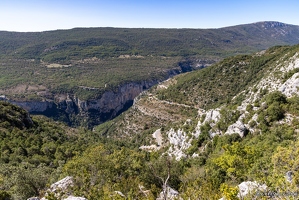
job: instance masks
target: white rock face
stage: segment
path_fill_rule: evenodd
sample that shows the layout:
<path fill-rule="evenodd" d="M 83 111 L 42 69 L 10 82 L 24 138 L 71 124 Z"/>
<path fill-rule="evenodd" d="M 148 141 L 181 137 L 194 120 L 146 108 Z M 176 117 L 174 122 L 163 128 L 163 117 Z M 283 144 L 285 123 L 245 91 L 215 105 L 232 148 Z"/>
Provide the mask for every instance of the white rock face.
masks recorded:
<path fill-rule="evenodd" d="M 180 129 L 176 131 L 174 129 L 170 129 L 167 133 L 169 142 L 171 146 L 170 147 L 168 151 L 168 154 L 173 155 L 176 157 L 176 160 L 180 160 L 181 158 L 186 157 L 186 156 L 183 151 L 187 149 L 191 146 L 191 140 L 184 131 Z"/>
<path fill-rule="evenodd" d="M 0 95 L 0 100 L 6 101 L 7 100 L 8 100 L 5 95 Z"/>
<path fill-rule="evenodd" d="M 58 190 L 65 190 L 69 187 L 73 186 L 73 178 L 70 176 L 68 176 L 63 179 L 51 185 L 50 189 L 53 193 L 54 192 Z"/>
<path fill-rule="evenodd" d="M 268 188 L 267 187 L 265 184 L 261 185 L 256 182 L 257 181 L 251 182 L 253 181 L 249 181 L 245 182 L 242 182 L 242 183 L 238 185 L 239 189 L 238 197 L 240 198 L 244 198 L 247 195 L 253 192 L 258 191 L 264 191 Z"/>
<path fill-rule="evenodd" d="M 195 132 L 192 134 L 197 138 L 198 138 L 200 134 L 201 133 L 200 128 L 202 124 L 199 120 L 195 129 Z"/>
<path fill-rule="evenodd" d="M 221 116 L 220 112 L 220 108 L 216 109 L 213 109 L 206 111 L 202 109 L 199 109 L 198 114 L 199 116 L 203 116 L 205 114 L 206 116 L 203 122 L 198 121 L 197 127 L 196 127 L 194 135 L 196 138 L 200 135 L 201 131 L 200 132 L 200 127 L 205 124 L 208 123 L 212 128 L 209 132 L 210 136 L 212 137 L 222 134 L 216 129 L 214 130 L 213 128 L 217 123 L 220 120 Z"/>
<path fill-rule="evenodd" d="M 122 192 L 118 191 L 114 191 L 114 192 L 124 198 L 126 198 L 126 197 Z"/>
<path fill-rule="evenodd" d="M 277 76 L 277 72 L 285 73 L 296 68 L 299 68 L 299 53 L 297 53 L 292 57 L 285 61 L 282 59 L 273 64 L 274 66 L 268 71 L 263 79 L 247 90 L 242 91 L 239 95 L 241 94 L 246 96 L 245 100 L 237 108 L 241 115 L 237 121 L 230 125 L 225 133 L 221 131 L 215 126 L 219 121 L 221 119 L 220 108 L 208 110 L 200 109 L 198 111 L 198 118 L 206 117 L 202 120 L 197 122 L 197 125 L 191 137 L 189 132 L 187 138 L 187 133 L 180 129 L 176 131 L 174 129 L 170 129 L 167 134 L 170 147 L 167 153 L 176 157 L 177 161 L 186 156 L 183 152 L 190 147 L 193 138 L 198 138 L 201 133 L 201 127 L 208 122 L 211 128 L 209 132 L 210 137 L 212 138 L 217 135 L 238 133 L 243 138 L 247 132 L 256 132 L 256 126 L 250 125 L 250 122 L 257 122 L 257 114 L 255 113 L 248 124 L 243 123 L 244 119 L 248 116 L 249 112 L 245 111 L 248 105 L 254 105 L 254 101 L 260 101 L 261 97 L 261 91 L 264 90 L 271 92 L 279 90 L 288 97 L 290 97 L 295 94 L 299 94 L 299 73 L 295 74 L 285 82 L 282 84 L 281 76 Z M 158 145 L 144 146 L 140 147 L 140 149 L 145 149 L 149 150 L 158 149 L 162 144 L 159 140 L 161 132 L 158 130 L 153 133 L 153 138 L 155 138 Z M 293 118 L 291 116 L 286 115 L 286 118 L 280 123 L 289 123 Z M 189 119 L 184 125 L 192 122 Z M 253 110 L 257 111 L 258 107 L 253 107 Z M 167 140 L 163 143 L 167 145 Z M 194 154 L 195 158 L 196 154 Z"/>
<path fill-rule="evenodd" d="M 168 137 L 168 141 L 170 145 L 170 147 L 167 152 L 170 155 L 176 156 L 176 160 L 180 160 L 181 158 L 186 157 L 184 150 L 188 149 L 191 145 L 191 143 L 192 139 L 187 136 L 187 133 L 180 129 L 176 131 L 173 129 L 171 129 L 166 133 Z M 143 146 L 139 147 L 139 149 L 149 151 L 155 151 L 160 149 L 164 145 L 163 142 L 163 138 L 161 133 L 161 129 L 157 129 L 152 135 L 154 139 L 155 138 L 158 145 L 158 146 L 154 144 L 147 146 Z"/>
<path fill-rule="evenodd" d="M 229 134 L 230 135 L 236 133 L 240 135 L 240 137 L 244 137 L 247 131 L 248 131 L 244 124 L 240 121 L 237 121 L 237 122 L 229 126 L 226 132 L 225 133 L 225 134 Z"/>
<path fill-rule="evenodd" d="M 281 80 L 281 76 L 274 75 L 278 71 L 285 73 L 290 71 L 296 68 L 299 68 L 299 63 L 298 52 L 293 57 L 286 61 L 280 63 L 277 60 L 277 65 L 273 67 L 273 68 L 267 75 L 267 76 L 250 89 L 246 96 L 246 98 L 238 108 L 237 108 L 240 113 L 243 113 L 235 123 L 229 126 L 225 134 L 238 133 L 242 138 L 247 131 L 254 132 L 255 130 L 247 124 L 243 124 L 242 122 L 247 112 L 245 107 L 249 104 L 253 104 L 253 102 L 260 99 L 260 89 L 265 89 L 271 92 L 276 91 L 280 91 L 288 97 L 290 97 L 295 94 L 299 94 L 299 73 L 296 73 L 283 84 Z M 257 121 L 257 117 L 256 113 L 250 121 Z M 258 92 L 254 92 L 253 89 L 255 86 Z"/>
<path fill-rule="evenodd" d="M 162 146 L 163 142 L 163 138 L 161 133 L 161 129 L 158 129 L 152 134 L 153 138 L 157 139 L 156 140 L 156 144 L 157 142 L 158 146 Z"/>
<path fill-rule="evenodd" d="M 297 76 L 293 75 L 292 78 L 291 78 L 284 83 L 281 82 L 281 77 L 279 76 L 275 76 L 274 72 L 278 72 L 279 71 L 285 73 L 290 71 L 296 68 L 299 68 L 299 61 L 298 54 L 297 52 L 294 56 L 287 61 L 277 64 L 272 70 L 268 72 L 268 76 L 267 76 L 254 86 L 258 89 L 258 90 L 262 89 L 266 89 L 270 92 L 276 91 L 277 90 L 281 91 L 289 97 L 288 95 L 293 93 L 291 92 L 293 92 L 291 88 L 298 84 L 295 79 L 298 75 Z M 248 93 L 246 98 L 242 103 L 241 107 L 245 108 L 248 104 L 253 102 L 258 99 L 260 99 L 258 97 L 260 94 L 260 92 L 254 92 L 252 91 L 253 87 L 250 92 Z"/>
<path fill-rule="evenodd" d="M 47 190 L 45 197 L 44 197 L 40 200 L 47 200 L 46 195 L 47 197 L 47 193 L 54 193 L 57 198 L 64 200 L 87 200 L 86 198 L 82 197 L 76 197 L 71 195 L 67 195 L 65 196 L 60 193 L 66 193 L 69 188 L 73 186 L 73 177 L 69 176 L 68 176 L 50 186 L 50 189 Z"/>
<path fill-rule="evenodd" d="M 299 73 L 295 73 L 294 75 L 283 84 L 282 84 L 278 90 L 280 91 L 288 97 L 290 97 L 294 95 L 295 94 L 299 94 L 298 90 L 299 84 Z"/>
<path fill-rule="evenodd" d="M 156 200 L 163 200 L 165 199 L 164 197 L 166 194 L 166 198 L 168 200 L 172 200 L 177 199 L 177 198 L 179 194 L 179 192 L 175 190 L 168 186 L 167 185 L 167 189 L 166 190 L 168 191 L 161 192 L 160 195 Z"/>
<path fill-rule="evenodd" d="M 282 64 L 282 68 L 281 66 L 280 71 L 285 72 L 291 71 L 292 70 L 296 68 L 299 68 L 299 63 L 298 54 L 299 56 L 298 51 L 290 60 L 291 61 L 290 63 L 286 65 Z"/>
<path fill-rule="evenodd" d="M 167 153 L 176 157 L 176 160 L 180 160 L 182 158 L 187 156 L 184 152 L 186 150 L 190 147 L 191 147 L 192 138 L 189 137 L 187 133 L 180 129 L 176 131 L 174 129 L 170 129 L 166 134 L 167 134 L 170 147 Z M 200 129 L 201 126 L 206 123 L 209 123 L 211 127 L 215 126 L 216 124 L 219 120 L 221 116 L 219 111 L 221 110 L 219 109 L 213 109 L 206 112 L 205 110 L 200 109 L 198 112 L 199 116 L 206 115 L 205 120 L 201 123 L 199 120 L 197 126 L 192 134 L 192 136 L 196 138 L 201 134 Z M 216 135 L 220 134 L 221 133 L 216 130 L 211 129 L 210 134 L 212 138 Z M 185 124 L 193 122 L 191 120 L 186 120 Z M 157 135 L 158 131 L 153 134 L 154 137 L 154 134 Z"/>
<path fill-rule="evenodd" d="M 217 123 L 220 119 L 221 117 L 220 113 L 220 109 L 213 109 L 206 112 L 206 117 L 203 123 L 204 125 L 204 123 L 209 122 L 211 126 L 212 126 Z"/>

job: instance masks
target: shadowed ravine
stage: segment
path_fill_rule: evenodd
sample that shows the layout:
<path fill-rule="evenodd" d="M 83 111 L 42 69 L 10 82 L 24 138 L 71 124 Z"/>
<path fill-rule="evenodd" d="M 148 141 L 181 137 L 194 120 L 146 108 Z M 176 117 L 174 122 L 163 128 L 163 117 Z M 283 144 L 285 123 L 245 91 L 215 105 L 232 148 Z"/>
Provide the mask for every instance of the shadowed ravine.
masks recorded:
<path fill-rule="evenodd" d="M 115 91 L 105 91 L 99 98 L 95 99 L 82 100 L 72 94 L 55 94 L 53 99 L 44 99 L 40 101 L 9 101 L 14 104 L 21 106 L 32 114 L 37 114 L 44 115 L 53 119 L 65 122 L 71 126 L 82 126 L 90 128 L 112 119 L 128 109 L 133 105 L 134 99 L 136 97 L 142 92 L 150 88 L 158 83 L 176 75 L 205 67 L 204 65 L 198 65 L 199 67 L 195 68 L 185 63 L 180 65 L 180 69 L 170 70 L 167 76 L 160 80 L 145 81 L 128 83 L 121 86 Z M 60 99 L 58 101 L 54 99 Z"/>

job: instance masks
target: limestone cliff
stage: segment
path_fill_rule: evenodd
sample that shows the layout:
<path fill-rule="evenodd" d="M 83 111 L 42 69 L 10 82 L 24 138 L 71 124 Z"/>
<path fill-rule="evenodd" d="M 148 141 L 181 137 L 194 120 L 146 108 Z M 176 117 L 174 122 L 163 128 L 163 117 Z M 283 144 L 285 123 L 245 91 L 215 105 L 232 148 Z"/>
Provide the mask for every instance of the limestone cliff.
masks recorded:
<path fill-rule="evenodd" d="M 11 103 L 18 105 L 22 107 L 31 113 L 36 114 L 42 114 L 51 117 L 58 118 L 62 119 L 71 125 L 86 125 L 90 127 L 104 122 L 115 117 L 133 105 L 134 99 L 137 96 L 143 91 L 158 83 L 158 81 L 143 81 L 141 82 L 133 82 L 122 85 L 115 91 L 107 91 L 103 93 L 100 97 L 96 99 L 82 100 L 74 95 L 72 94 L 56 94 L 53 99 L 46 99 L 39 101 L 18 101 L 12 100 Z"/>
<path fill-rule="evenodd" d="M 40 91 L 35 92 L 40 100 L 27 100 L 23 98 L 22 100 L 8 100 L 5 95 L 0 95 L 0 100 L 7 100 L 12 103 L 21 106 L 32 114 L 41 114 L 55 119 L 56 120 L 64 121 L 73 126 L 86 126 L 91 128 L 115 117 L 133 105 L 134 99 L 136 97 L 142 92 L 162 81 L 179 74 L 203 68 L 209 65 L 215 61 L 209 60 L 210 61 L 202 60 L 184 60 L 178 63 L 178 67 L 169 70 L 159 78 L 151 80 L 147 80 L 132 82 L 128 82 L 119 86 L 119 87 L 113 90 L 107 90 L 102 93 L 102 95 L 97 98 L 84 100 L 72 93 L 55 93 L 46 88 L 40 88 Z M 26 93 L 28 86 L 25 85 L 22 91 L 18 91 L 22 94 Z M 93 88 L 78 86 L 87 90 L 94 90 L 98 88 Z M 2 91 L 5 94 L 10 92 L 2 89 Z M 11 91 L 17 91 L 16 89 Z"/>

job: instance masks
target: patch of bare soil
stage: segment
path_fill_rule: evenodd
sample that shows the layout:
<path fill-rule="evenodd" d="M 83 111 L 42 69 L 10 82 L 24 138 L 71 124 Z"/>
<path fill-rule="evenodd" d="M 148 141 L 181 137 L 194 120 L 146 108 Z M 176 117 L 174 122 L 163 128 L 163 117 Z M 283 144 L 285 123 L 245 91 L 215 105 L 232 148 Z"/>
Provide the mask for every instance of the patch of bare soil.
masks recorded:
<path fill-rule="evenodd" d="M 35 93 L 39 95 L 43 94 L 48 92 L 47 88 L 45 86 L 41 85 L 33 85 L 21 84 L 11 88 L 5 89 L 0 90 L 0 93 L 3 94 L 9 95 L 20 94 L 28 94 Z"/>
<path fill-rule="evenodd" d="M 23 84 L 19 85 L 13 88 L 7 90 L 11 93 L 20 94 L 22 93 L 25 93 L 27 89 L 27 85 Z"/>

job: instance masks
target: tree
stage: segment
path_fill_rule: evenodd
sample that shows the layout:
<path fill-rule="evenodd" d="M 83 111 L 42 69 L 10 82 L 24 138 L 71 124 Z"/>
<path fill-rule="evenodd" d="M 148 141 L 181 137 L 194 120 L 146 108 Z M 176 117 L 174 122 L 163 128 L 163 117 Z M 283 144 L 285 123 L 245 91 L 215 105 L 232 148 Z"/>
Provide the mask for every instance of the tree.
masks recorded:
<path fill-rule="evenodd" d="M 219 167 L 226 172 L 227 176 L 232 180 L 240 179 L 246 175 L 248 171 L 251 167 L 254 162 L 259 158 L 260 154 L 255 148 L 249 146 L 245 146 L 241 143 L 237 142 L 235 142 L 231 145 L 225 145 L 223 148 L 225 151 L 222 155 L 212 160 L 212 163 L 217 164 L 215 165 Z"/>
<path fill-rule="evenodd" d="M 169 158 L 164 156 L 165 160 L 165 162 L 166 166 L 165 166 L 167 171 L 167 175 L 164 177 L 158 175 L 157 172 L 157 171 L 154 166 L 150 164 L 150 167 L 154 176 L 158 179 L 159 179 L 162 185 L 162 189 L 164 200 L 167 200 L 168 193 L 166 192 L 168 192 L 168 188 L 167 187 L 168 181 L 170 177 L 170 172 L 171 166 Z"/>
<path fill-rule="evenodd" d="M 278 191 L 276 192 L 288 192 L 286 191 L 294 192 L 298 192 L 299 178 L 298 168 L 299 164 L 299 142 L 297 141 L 292 143 L 285 147 L 278 147 L 277 150 L 273 156 L 271 162 L 273 167 L 273 171 L 269 180 L 269 184 Z"/>
<path fill-rule="evenodd" d="M 239 191 L 238 187 L 232 187 L 224 183 L 224 184 L 221 185 L 220 190 L 225 198 L 225 200 L 238 200 L 239 198 L 237 196 L 239 192 Z"/>

